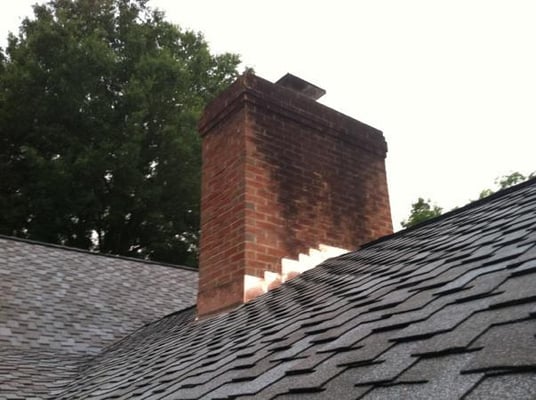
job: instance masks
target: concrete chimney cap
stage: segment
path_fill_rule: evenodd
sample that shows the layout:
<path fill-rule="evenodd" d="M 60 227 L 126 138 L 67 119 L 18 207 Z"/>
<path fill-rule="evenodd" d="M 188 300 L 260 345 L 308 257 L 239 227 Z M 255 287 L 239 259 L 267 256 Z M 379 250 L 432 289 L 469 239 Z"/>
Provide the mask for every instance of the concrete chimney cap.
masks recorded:
<path fill-rule="evenodd" d="M 317 100 L 323 96 L 326 92 L 325 90 L 292 74 L 288 73 L 285 75 L 276 82 L 276 84 L 290 89 L 300 93 L 314 100 Z"/>

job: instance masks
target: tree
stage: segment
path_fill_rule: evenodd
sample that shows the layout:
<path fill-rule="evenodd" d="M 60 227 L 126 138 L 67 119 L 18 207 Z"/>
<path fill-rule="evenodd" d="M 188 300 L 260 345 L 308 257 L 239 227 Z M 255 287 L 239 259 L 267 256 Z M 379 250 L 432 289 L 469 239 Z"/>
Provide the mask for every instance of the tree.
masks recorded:
<path fill-rule="evenodd" d="M 408 228 L 432 218 L 439 216 L 442 212 L 442 208 L 434 204 L 432 204 L 430 198 L 426 201 L 422 198 L 418 198 L 417 202 L 413 203 L 410 215 L 407 220 L 401 222 L 402 227 Z"/>
<path fill-rule="evenodd" d="M 430 199 L 426 201 L 420 197 L 416 203 L 412 204 L 412 208 L 408 219 L 401 222 L 402 227 L 407 228 L 430 219 L 442 215 L 442 208 L 432 203 Z M 536 177 L 536 171 L 526 176 L 518 172 L 514 172 L 495 179 L 495 182 L 498 187 L 498 190 L 502 190 L 522 182 Z M 484 198 L 496 192 L 496 190 L 489 189 L 485 189 L 480 192 L 479 199 Z"/>
<path fill-rule="evenodd" d="M 499 188 L 495 190 L 491 189 L 486 189 L 482 190 L 479 196 L 479 200 L 480 199 L 484 198 L 494 193 L 498 190 L 502 190 L 508 188 L 517 184 L 533 178 L 536 176 L 536 172 L 532 172 L 527 177 L 519 172 L 513 172 L 508 175 L 504 175 L 495 179 L 495 184 Z"/>
<path fill-rule="evenodd" d="M 18 36 L 10 34 L 7 49 L 0 51 L 0 182 L 0 233 L 98 251 L 175 263 L 194 264 L 199 230 L 200 170 L 200 142 L 196 130 L 196 124 L 204 105 L 236 78 L 239 58 L 233 54 L 212 55 L 202 35 L 183 30 L 166 21 L 163 13 L 149 9 L 146 0 L 53 0 L 46 4 L 34 6 L 34 18 L 23 20 Z"/>

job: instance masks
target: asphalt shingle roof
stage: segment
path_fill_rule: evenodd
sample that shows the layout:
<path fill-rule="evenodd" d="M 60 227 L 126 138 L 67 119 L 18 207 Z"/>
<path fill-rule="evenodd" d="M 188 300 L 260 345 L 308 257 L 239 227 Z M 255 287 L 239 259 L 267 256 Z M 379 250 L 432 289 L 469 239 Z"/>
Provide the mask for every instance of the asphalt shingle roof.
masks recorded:
<path fill-rule="evenodd" d="M 228 313 L 204 320 L 195 320 L 193 309 L 172 314 L 139 330 L 98 355 L 78 371 L 75 378 L 58 393 L 56 398 L 129 399 L 334 399 L 530 399 L 536 394 L 536 180 L 532 180 L 427 223 L 369 244 L 356 251 L 330 260 L 256 299 Z"/>
<path fill-rule="evenodd" d="M 24 241 L 0 236 L 0 399 L 16 395 L 23 399 L 26 394 L 36 395 L 50 392 L 51 388 L 61 386 L 63 378 L 67 379 L 75 372 L 77 367 L 107 347 L 135 330 L 172 312 L 195 304 L 197 287 L 197 271 L 186 268 L 173 267 L 131 259 L 98 255 L 93 253 Z"/>

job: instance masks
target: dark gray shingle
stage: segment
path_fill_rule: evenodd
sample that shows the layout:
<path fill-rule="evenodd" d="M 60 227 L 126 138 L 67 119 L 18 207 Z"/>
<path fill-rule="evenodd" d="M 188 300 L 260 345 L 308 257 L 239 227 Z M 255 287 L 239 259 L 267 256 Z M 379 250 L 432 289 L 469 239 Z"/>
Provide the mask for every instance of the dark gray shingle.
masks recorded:
<path fill-rule="evenodd" d="M 135 330 L 172 312 L 195 304 L 197 284 L 197 271 L 185 268 L 179 268 L 129 259 L 105 256 L 60 247 L 34 243 L 0 236 L 0 400 L 15 394 L 20 397 L 42 396 L 65 384 L 65 380 L 75 372 L 78 365 L 85 364 L 86 360 Z"/>
<path fill-rule="evenodd" d="M 194 320 L 192 309 L 173 314 L 141 329 L 100 353 L 69 378 L 56 398 L 130 399 L 299 399 L 364 399 L 495 398 L 510 399 L 531 398 L 536 374 L 536 291 L 536 180 L 532 180 L 419 226 L 373 242 L 356 251 L 328 261 L 266 294 L 228 313 L 204 320 Z"/>

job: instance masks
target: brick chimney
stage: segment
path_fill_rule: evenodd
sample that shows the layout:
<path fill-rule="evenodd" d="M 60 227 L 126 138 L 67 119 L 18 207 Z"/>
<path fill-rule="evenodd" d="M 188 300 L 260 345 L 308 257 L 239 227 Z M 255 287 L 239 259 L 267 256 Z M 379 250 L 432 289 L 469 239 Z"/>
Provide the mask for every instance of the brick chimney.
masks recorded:
<path fill-rule="evenodd" d="M 202 137 L 202 161 L 201 240 L 200 248 L 198 316 L 213 314 L 236 306 L 263 292 L 255 282 L 261 282 L 267 273 L 281 274 L 282 257 L 297 259 L 299 254 L 323 245 L 350 249 L 392 232 L 392 226 L 385 170 L 386 143 L 380 131 L 314 101 L 325 91 L 291 75 L 287 75 L 275 84 L 247 72 L 209 105 L 199 123 L 199 130 Z"/>

